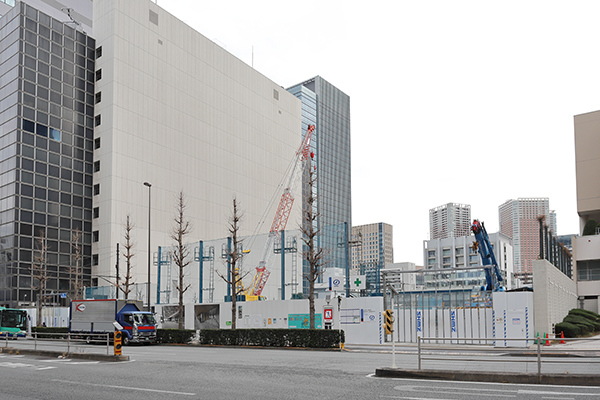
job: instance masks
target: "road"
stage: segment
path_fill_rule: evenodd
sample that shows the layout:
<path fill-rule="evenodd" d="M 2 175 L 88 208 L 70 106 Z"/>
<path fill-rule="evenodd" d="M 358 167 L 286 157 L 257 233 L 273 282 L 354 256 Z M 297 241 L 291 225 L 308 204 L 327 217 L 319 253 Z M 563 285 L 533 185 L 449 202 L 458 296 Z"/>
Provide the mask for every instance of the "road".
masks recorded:
<path fill-rule="evenodd" d="M 391 354 L 380 352 L 346 352 L 178 346 L 127 346 L 124 352 L 132 358 L 129 362 L 103 362 L 21 355 L 0 354 L 0 399 L 113 399 L 125 396 L 152 399 L 458 399 L 507 399 L 600 399 L 600 387 L 584 387 L 490 384 L 463 382 L 423 381 L 372 377 L 376 368 L 391 366 Z M 397 355 L 397 366 L 405 364 L 412 368 L 416 356 L 408 354 Z M 586 373 L 600 372 L 599 364 L 589 364 Z M 440 362 L 464 369 L 461 361 Z M 476 367 L 479 361 L 470 361 L 469 365 Z M 493 363 L 480 363 L 483 365 L 493 368 Z M 553 364 L 552 368 L 563 368 Z"/>

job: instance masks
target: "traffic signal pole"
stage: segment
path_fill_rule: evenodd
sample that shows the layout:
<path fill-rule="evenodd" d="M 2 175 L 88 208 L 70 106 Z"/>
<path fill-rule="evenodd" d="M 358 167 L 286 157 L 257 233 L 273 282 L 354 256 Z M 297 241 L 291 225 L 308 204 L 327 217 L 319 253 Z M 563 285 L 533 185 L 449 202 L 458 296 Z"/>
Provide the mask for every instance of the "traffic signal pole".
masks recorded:
<path fill-rule="evenodd" d="M 395 360 L 396 355 L 395 350 L 394 329 L 391 333 L 392 343 L 392 356 L 393 354 L 392 361 L 392 368 L 397 368 Z M 394 300 L 393 295 L 391 301 L 392 310 L 394 310 Z"/>

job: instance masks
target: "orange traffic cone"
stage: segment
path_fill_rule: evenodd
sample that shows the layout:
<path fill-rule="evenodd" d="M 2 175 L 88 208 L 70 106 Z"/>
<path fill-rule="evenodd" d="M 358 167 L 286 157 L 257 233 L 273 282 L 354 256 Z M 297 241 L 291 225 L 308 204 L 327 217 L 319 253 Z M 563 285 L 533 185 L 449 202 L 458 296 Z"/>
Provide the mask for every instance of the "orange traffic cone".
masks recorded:
<path fill-rule="evenodd" d="M 544 345 L 545 346 L 550 346 L 550 342 L 548 338 L 548 334 L 546 332 L 546 339 Z"/>
<path fill-rule="evenodd" d="M 561 331 L 561 339 L 563 339 L 563 340 L 560 341 L 560 344 L 565 344 L 566 342 L 564 341 L 564 332 Z"/>

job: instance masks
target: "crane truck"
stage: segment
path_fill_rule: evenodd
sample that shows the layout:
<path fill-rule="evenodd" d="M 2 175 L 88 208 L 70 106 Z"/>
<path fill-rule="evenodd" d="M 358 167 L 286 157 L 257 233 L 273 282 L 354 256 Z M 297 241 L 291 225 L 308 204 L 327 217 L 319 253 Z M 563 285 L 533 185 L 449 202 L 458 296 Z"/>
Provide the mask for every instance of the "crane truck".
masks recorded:
<path fill-rule="evenodd" d="M 122 340 L 124 345 L 131 343 L 156 343 L 156 321 L 153 313 L 141 311 L 142 302 L 131 300 L 101 299 L 103 300 L 72 300 L 70 307 L 70 315 L 69 332 L 82 336 L 89 342 L 106 340 L 106 334 L 115 332 L 115 321 L 120 325 L 119 329 L 122 334 Z"/>
<path fill-rule="evenodd" d="M 475 236 L 476 240 L 473 244 L 473 248 L 479 252 L 485 271 L 486 285 L 482 287 L 482 291 L 494 291 L 492 292 L 504 291 L 504 288 L 500 285 L 503 280 L 491 243 L 483 222 L 475 219 L 471 226 L 471 230 Z"/>

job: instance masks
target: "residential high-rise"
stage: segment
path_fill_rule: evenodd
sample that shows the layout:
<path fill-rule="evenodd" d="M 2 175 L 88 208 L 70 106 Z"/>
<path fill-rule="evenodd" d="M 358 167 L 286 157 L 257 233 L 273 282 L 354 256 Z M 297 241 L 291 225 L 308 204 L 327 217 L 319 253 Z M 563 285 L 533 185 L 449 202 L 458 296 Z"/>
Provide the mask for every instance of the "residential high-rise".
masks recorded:
<path fill-rule="evenodd" d="M 350 97 L 321 77 L 317 76 L 287 89 L 291 93 L 300 99 L 302 104 L 302 121 L 303 133 L 309 124 L 314 124 L 316 128 L 313 134 L 312 149 L 314 155 L 313 164 L 317 173 L 316 190 L 317 203 L 315 211 L 319 213 L 318 226 L 323 234 L 319 245 L 329 253 L 329 262 L 326 268 L 346 268 L 348 261 L 347 237 L 352 226 L 351 181 L 351 142 L 350 119 Z M 305 281 L 305 292 L 307 288 Z"/>
<path fill-rule="evenodd" d="M 380 292 L 380 271 L 388 264 L 393 263 L 393 226 L 385 223 L 375 223 L 352 227 L 351 267 L 354 274 L 367 275 L 367 289 L 373 293 Z"/>
<path fill-rule="evenodd" d="M 555 212 L 549 209 L 549 198 L 519 198 L 515 200 L 509 200 L 499 206 L 499 214 L 500 232 L 512 239 L 514 255 L 514 260 L 515 272 L 522 273 L 531 273 L 532 262 L 538 259 L 540 254 L 539 243 L 539 222 L 538 218 L 543 217 L 551 232 L 556 236 L 556 216 Z"/>
<path fill-rule="evenodd" d="M 52 274 L 46 293 L 61 294 L 70 292 L 68 269 L 75 262 L 71 237 L 78 230 L 83 231 L 81 263 L 86 287 L 114 282 L 118 243 L 122 245 L 127 215 L 134 224 L 133 276 L 136 283 L 146 283 L 148 268 L 155 298 L 156 272 L 153 254 L 159 246 L 170 245 L 177 195 L 183 191 L 186 201 L 186 216 L 194 227 L 188 241 L 225 237 L 234 196 L 245 216 L 239 235 L 268 232 L 269 226 L 259 226 L 265 214 L 274 215 L 276 205 L 266 212 L 272 198 L 279 196 L 279 186 L 301 140 L 301 102 L 294 96 L 149 0 L 26 0 L 13 8 L 7 0 L 0 2 L 0 102 L 0 204 L 0 305 L 34 301 L 30 267 L 34 261 L 36 240 L 44 234 L 48 247 L 47 268 Z M 330 118 L 323 112 L 321 132 L 327 132 Z M 300 220 L 300 207 L 293 208 L 290 221 Z M 321 98 L 339 97 L 324 89 Z M 279 285 L 273 278 L 268 284 Z"/>
<path fill-rule="evenodd" d="M 429 210 L 430 239 L 441 239 L 466 236 L 470 235 L 471 217 L 471 206 L 466 204 L 448 203 Z"/>
<path fill-rule="evenodd" d="M 49 12 L 43 12 L 28 4 L 18 2 L 14 8 L 0 10 L 0 32 L 0 163 L 0 303 L 13 306 L 40 300 L 57 304 L 59 293 L 72 293 L 74 280 L 86 286 L 90 285 L 92 249 L 92 189 L 94 166 L 93 152 L 94 146 L 95 57 L 96 41 L 78 26 L 69 22 L 68 16 L 41 0 L 36 2 Z M 48 280 L 43 284 L 32 278 L 32 270 L 36 266 L 43 271 Z M 84 9 L 88 2 L 82 0 L 81 5 Z"/>

